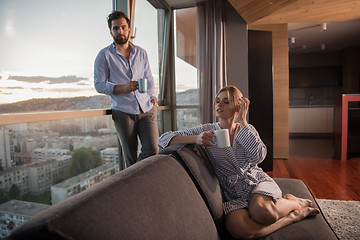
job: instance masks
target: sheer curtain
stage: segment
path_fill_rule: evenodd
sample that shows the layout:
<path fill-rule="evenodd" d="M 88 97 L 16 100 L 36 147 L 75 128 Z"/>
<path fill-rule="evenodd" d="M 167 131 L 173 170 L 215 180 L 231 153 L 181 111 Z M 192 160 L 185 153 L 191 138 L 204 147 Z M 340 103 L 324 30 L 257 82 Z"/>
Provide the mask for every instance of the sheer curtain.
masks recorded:
<path fill-rule="evenodd" d="M 199 98 L 199 109 L 200 123 L 215 122 L 215 116 L 213 110 L 213 103 L 216 93 L 223 87 L 227 85 L 226 58 L 226 41 L 225 34 L 224 11 L 224 4 L 223 0 L 208 0 L 199 4 L 198 5 L 198 19 L 197 23 L 198 35 L 197 47 L 198 51 L 198 64 Z"/>

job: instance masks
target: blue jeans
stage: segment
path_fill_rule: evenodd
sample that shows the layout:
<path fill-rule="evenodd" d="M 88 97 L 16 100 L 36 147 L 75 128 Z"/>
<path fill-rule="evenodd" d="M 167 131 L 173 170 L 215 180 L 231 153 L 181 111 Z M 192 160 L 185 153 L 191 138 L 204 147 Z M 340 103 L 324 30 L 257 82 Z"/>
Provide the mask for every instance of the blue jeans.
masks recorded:
<path fill-rule="evenodd" d="M 114 122 L 122 148 L 127 167 L 131 166 L 132 164 L 145 158 L 154 155 L 158 153 L 157 140 L 158 142 L 159 134 L 157 124 L 157 107 L 154 106 L 151 110 L 145 113 L 135 114 L 129 114 L 116 110 L 112 109 L 112 118 Z M 141 152 L 138 157 L 138 136 L 141 143 Z"/>

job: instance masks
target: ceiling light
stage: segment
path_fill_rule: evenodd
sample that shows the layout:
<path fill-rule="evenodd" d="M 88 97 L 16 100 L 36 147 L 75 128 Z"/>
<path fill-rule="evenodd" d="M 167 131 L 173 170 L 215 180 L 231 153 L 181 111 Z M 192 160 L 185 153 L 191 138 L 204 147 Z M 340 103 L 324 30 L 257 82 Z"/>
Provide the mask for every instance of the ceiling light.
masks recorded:
<path fill-rule="evenodd" d="M 327 23 L 322 23 L 321 26 L 321 31 L 326 31 L 327 29 Z"/>

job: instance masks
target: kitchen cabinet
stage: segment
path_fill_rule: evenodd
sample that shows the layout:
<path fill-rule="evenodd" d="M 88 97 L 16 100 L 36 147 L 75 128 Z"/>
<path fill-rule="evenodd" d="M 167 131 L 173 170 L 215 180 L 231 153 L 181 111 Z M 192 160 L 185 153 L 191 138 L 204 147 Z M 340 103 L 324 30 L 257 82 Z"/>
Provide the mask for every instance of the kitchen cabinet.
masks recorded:
<path fill-rule="evenodd" d="M 289 108 L 289 133 L 334 133 L 333 124 L 334 118 L 333 120 L 334 111 L 333 107 L 296 107 L 294 108 Z"/>
<path fill-rule="evenodd" d="M 289 111 L 289 133 L 305 133 L 305 108 L 290 108 Z"/>

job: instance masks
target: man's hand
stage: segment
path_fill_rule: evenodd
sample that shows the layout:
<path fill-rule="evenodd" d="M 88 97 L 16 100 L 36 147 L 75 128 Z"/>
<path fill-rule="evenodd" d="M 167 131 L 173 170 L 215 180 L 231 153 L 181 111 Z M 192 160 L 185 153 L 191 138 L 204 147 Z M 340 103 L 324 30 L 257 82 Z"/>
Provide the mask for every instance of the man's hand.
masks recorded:
<path fill-rule="evenodd" d="M 157 107 L 158 107 L 158 103 L 156 98 L 152 98 L 154 99 L 151 99 L 151 102 Z"/>
<path fill-rule="evenodd" d="M 213 144 L 211 143 L 213 136 L 214 138 L 214 133 L 211 131 L 205 131 L 207 132 L 202 132 L 202 133 L 196 136 L 196 144 L 203 146 L 212 146 Z"/>
<path fill-rule="evenodd" d="M 129 93 L 137 90 L 138 89 L 138 85 L 137 81 L 129 81 L 129 82 L 123 85 L 115 85 L 113 92 L 114 94 Z"/>

